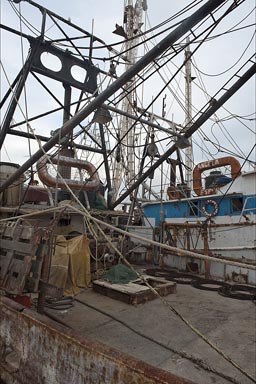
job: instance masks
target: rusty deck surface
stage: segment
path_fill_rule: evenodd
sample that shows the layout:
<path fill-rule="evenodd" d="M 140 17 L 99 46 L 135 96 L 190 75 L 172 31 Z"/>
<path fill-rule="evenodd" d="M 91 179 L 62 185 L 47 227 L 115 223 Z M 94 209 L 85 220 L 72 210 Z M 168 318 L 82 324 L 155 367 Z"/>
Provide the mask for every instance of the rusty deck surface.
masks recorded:
<path fill-rule="evenodd" d="M 180 378 L 166 371 L 159 369 L 96 341 L 92 340 L 45 317 L 20 305 L 9 299 L 4 297 L 0 304 L 1 313 L 0 348 L 1 352 L 0 369 L 0 378 L 4 383 L 37 384 L 68 384 L 72 383 L 79 384 L 101 384 L 105 383 L 114 384 L 194 384 L 190 381 Z"/>
<path fill-rule="evenodd" d="M 158 299 L 134 306 L 99 294 L 89 289 L 76 296 L 78 301 L 74 301 L 74 307 L 67 311 L 59 312 L 55 310 L 49 311 L 74 329 L 78 330 L 81 335 L 85 335 L 152 365 L 199 384 L 227 384 L 231 382 L 222 375 L 232 378 L 234 383 L 248 384 L 252 382 L 223 358 L 195 334 L 172 312 Z M 185 317 L 188 321 L 246 371 L 252 376 L 256 377 L 256 347 L 255 343 L 256 335 L 256 310 L 255 303 L 249 300 L 237 300 L 221 296 L 216 292 L 210 292 L 197 289 L 189 285 L 177 284 L 177 292 L 164 298 Z"/>
<path fill-rule="evenodd" d="M 16 310 L 3 308 L 1 312 L 2 320 L 1 334 L 7 341 L 14 337 L 19 358 L 9 349 L 4 362 L 2 354 L 2 365 L 8 363 L 9 370 L 14 372 L 20 379 L 28 370 L 34 378 L 35 371 L 37 375 L 36 382 L 26 376 L 23 382 L 55 384 L 62 383 L 135 383 L 171 383 L 226 384 L 230 383 L 251 384 L 251 380 L 247 378 L 196 335 L 172 312 L 158 299 L 134 306 L 96 293 L 90 288 L 77 295 L 72 308 L 68 310 L 47 310 L 52 315 L 68 326 L 68 328 L 39 315 L 33 310 L 25 309 L 21 313 L 18 304 Z M 187 285 L 178 284 L 176 293 L 164 298 L 193 325 L 247 372 L 254 377 L 256 370 L 255 328 L 256 310 L 254 302 L 237 300 L 221 296 L 214 292 L 203 291 Z"/>

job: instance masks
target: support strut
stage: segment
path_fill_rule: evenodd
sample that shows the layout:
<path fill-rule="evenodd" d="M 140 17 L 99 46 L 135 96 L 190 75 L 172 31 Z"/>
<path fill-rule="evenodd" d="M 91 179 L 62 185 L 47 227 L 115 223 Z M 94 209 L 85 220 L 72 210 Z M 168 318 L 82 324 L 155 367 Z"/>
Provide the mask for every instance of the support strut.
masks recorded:
<path fill-rule="evenodd" d="M 99 95 L 88 105 L 75 115 L 69 121 L 64 124 L 59 133 L 55 134 L 44 146 L 31 156 L 31 158 L 24 163 L 16 172 L 5 181 L 0 188 L 0 192 L 2 192 L 27 170 L 47 152 L 59 142 L 59 139 L 69 134 L 72 130 L 110 97 L 125 84 L 166 50 L 170 48 L 173 44 L 196 25 L 203 19 L 210 14 L 223 3 L 227 0 L 210 0 L 200 8 L 192 15 L 186 19 L 175 29 L 162 40 L 139 60 L 129 69 Z M 132 190 L 136 188 L 139 182 L 136 182 Z M 118 199 L 118 203 L 120 203 L 120 199 Z"/>
<path fill-rule="evenodd" d="M 225 94 L 221 96 L 219 100 L 215 100 L 214 104 L 203 113 L 196 121 L 185 133 L 182 137 L 165 152 L 147 171 L 118 199 L 116 201 L 113 205 L 113 209 L 119 204 L 137 188 L 147 177 L 167 159 L 170 155 L 176 151 L 179 146 L 179 142 L 183 140 L 183 138 L 188 138 L 202 126 L 220 107 L 235 93 L 256 73 L 256 63 L 247 70 L 245 74 L 241 76 Z"/>

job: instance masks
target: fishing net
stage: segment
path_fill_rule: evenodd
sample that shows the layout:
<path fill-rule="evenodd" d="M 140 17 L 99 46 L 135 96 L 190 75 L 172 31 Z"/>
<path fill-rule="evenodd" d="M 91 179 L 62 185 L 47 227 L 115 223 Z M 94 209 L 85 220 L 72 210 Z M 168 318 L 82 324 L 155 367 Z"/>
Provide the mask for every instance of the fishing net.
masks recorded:
<path fill-rule="evenodd" d="M 112 266 L 108 271 L 107 270 L 103 276 L 103 277 L 106 281 L 110 282 L 113 284 L 126 284 L 137 279 L 137 274 L 132 270 L 126 266 L 122 264 L 118 264 L 114 266 Z"/>

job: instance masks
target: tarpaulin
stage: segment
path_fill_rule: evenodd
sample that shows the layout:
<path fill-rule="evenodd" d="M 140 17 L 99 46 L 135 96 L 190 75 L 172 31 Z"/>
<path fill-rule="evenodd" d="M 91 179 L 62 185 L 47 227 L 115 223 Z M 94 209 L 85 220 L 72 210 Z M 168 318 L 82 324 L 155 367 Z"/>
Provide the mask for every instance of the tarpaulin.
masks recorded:
<path fill-rule="evenodd" d="M 86 236 L 82 235 L 66 240 L 64 236 L 57 236 L 55 251 L 52 258 L 49 283 L 50 283 L 64 289 L 65 295 L 75 295 L 80 292 L 81 288 L 85 288 L 89 286 L 91 280 L 90 267 L 90 257 L 89 240 Z"/>

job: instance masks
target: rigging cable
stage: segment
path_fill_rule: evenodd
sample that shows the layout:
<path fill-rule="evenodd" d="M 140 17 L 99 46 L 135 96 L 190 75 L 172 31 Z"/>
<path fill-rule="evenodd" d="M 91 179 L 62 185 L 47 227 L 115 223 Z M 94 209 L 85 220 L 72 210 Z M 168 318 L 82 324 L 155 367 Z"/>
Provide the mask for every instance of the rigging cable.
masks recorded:
<path fill-rule="evenodd" d="M 245 54 L 247 50 L 251 44 L 255 36 L 256 33 L 255 30 L 248 44 L 245 49 L 241 55 L 234 64 L 222 72 L 215 74 L 209 74 L 204 72 L 194 65 L 197 70 L 202 74 L 209 77 L 215 77 L 220 76 L 227 73 L 228 72 L 236 66 L 241 60 Z"/>
<path fill-rule="evenodd" d="M 36 35 L 37 31 L 38 34 L 42 33 L 30 23 L 16 8 L 13 4 L 12 1 L 9 0 L 9 2 L 14 11 L 19 18 L 22 18 L 22 21 L 31 32 Z M 152 29 L 153 30 L 157 29 L 162 26 L 173 20 L 187 11 L 194 8 L 197 4 L 192 6 L 191 5 L 196 2 L 199 4 L 203 1 L 201 0 L 199 1 L 194 1 L 183 9 L 184 11 L 185 12 L 180 11 L 175 15 L 168 19 L 164 22 L 161 23 Z M 106 44 L 102 41 L 100 41 L 104 43 L 102 46 L 98 47 L 94 47 L 94 49 L 99 49 L 106 48 L 111 51 L 113 46 L 123 44 L 126 40 L 125 41 L 117 42 L 119 43 Z M 159 33 L 157 35 L 161 34 L 180 24 L 180 23 L 184 21 L 184 20 L 179 21 L 179 22 Z M 111 60 L 116 57 L 122 55 L 124 52 L 120 53 L 117 54 L 117 55 L 110 58 L 105 58 L 105 60 Z M 89 49 L 89 47 L 77 47 L 75 48 Z M 129 39 L 128 40 L 132 40 L 137 38 L 139 36 L 136 36 Z M 50 12 L 46 9 L 48 15 L 52 18 Z M 54 40 L 49 39 L 48 37 L 49 41 L 54 42 Z M 72 43 L 71 39 L 68 39 L 71 44 L 73 44 Z M 57 23 L 52 19 L 57 26 L 59 27 Z M 97 58 L 95 59 L 99 59 L 101 58 Z M 36 31 L 35 33 L 34 30 Z"/>
<path fill-rule="evenodd" d="M 229 13 L 233 10 L 233 6 L 232 6 L 217 20 L 219 21 L 215 21 L 214 25 L 212 26 L 205 37 L 206 38 L 216 27 L 223 18 Z M 154 99 L 148 106 L 145 111 L 147 111 L 155 100 L 157 99 L 164 90 L 169 83 L 171 82 L 172 78 L 171 78 L 168 83 L 168 84 L 164 86 Z M 133 128 L 137 121 L 135 123 L 131 125 L 131 126 L 126 133 L 120 140 L 123 140 L 131 129 Z M 119 143 L 117 143 L 114 147 L 108 154 L 109 157 L 111 155 L 116 148 Z M 192 56 L 202 43 L 200 43 L 195 49 L 191 55 Z M 182 68 L 185 63 L 185 61 L 175 74 L 173 77 L 179 72 L 180 68 Z M 100 166 L 103 164 L 102 162 Z"/>
<path fill-rule="evenodd" d="M 178 22 L 170 27 L 165 29 L 164 31 L 159 32 L 152 37 L 157 37 L 163 33 L 166 32 L 175 27 L 181 23 L 185 21 L 185 19 Z M 110 60 L 114 60 L 113 59 L 121 54 L 128 52 L 131 49 L 135 48 L 143 43 L 138 43 L 133 46 L 133 48 L 128 49 L 124 51 L 122 51 L 122 53 L 116 55 L 111 57 Z M 236 5 L 236 7 L 237 7 L 243 2 L 246 0 L 241 0 L 241 3 L 239 4 Z M 211 16 L 208 16 L 207 18 L 206 16 L 206 20 L 211 19 Z M 219 9 L 223 7 L 224 5 L 223 3 L 219 8 Z M 230 6 L 230 10 L 232 11 L 233 6 Z M 216 10 L 213 12 L 215 13 L 218 11 Z M 194 36 L 192 32 L 190 34 Z M 151 37 L 148 39 L 151 40 Z M 198 29 L 198 28 L 199 27 L 195 28 Z M 209 28 L 208 26 L 207 30 Z M 112 46 L 114 45 L 113 43 Z"/>
<path fill-rule="evenodd" d="M 245 156 L 242 152 L 240 147 L 237 144 L 233 138 L 229 133 L 227 129 L 225 128 L 223 124 L 222 125 L 233 144 L 230 142 L 233 147 L 239 152 L 243 155 Z M 206 101 L 207 99 L 209 101 L 211 97 L 209 95 L 206 91 L 205 84 L 204 86 L 203 80 L 200 73 L 198 73 L 198 77 L 199 81 L 201 84 L 201 88 L 203 91 L 206 97 Z M 212 118 L 213 122 L 217 124 L 220 128 L 221 129 L 220 125 L 221 120 L 218 117 L 216 113 L 215 113 Z M 198 133 L 202 135 L 204 137 L 206 137 L 206 134 L 202 131 L 201 127 L 198 131 Z M 212 141 L 208 138 L 206 139 L 210 142 Z M 195 61 L 195 58 L 192 59 Z M 223 108 L 225 108 L 224 106 Z M 192 63 L 193 65 L 193 62 Z"/>
<path fill-rule="evenodd" d="M 25 111 L 25 116 L 27 128 L 27 133 L 29 133 L 28 118 L 28 112 L 27 97 L 26 84 L 24 84 L 24 93 Z M 21 49 L 21 56 L 23 68 L 24 68 L 25 64 L 24 55 L 24 49 L 22 36 L 20 37 Z M 30 159 L 32 155 L 31 148 L 31 142 L 29 137 L 28 139 L 28 149 Z M 31 182 L 33 182 L 33 165 L 31 165 Z M 22 35 L 22 22 L 20 17 L 20 31 Z M 19 2 L 19 10 L 21 6 Z"/>
<path fill-rule="evenodd" d="M 162 297 L 161 297 L 155 289 L 149 285 L 149 288 L 160 298 L 162 302 L 184 322 L 190 329 L 194 332 L 223 357 L 239 370 L 242 373 L 249 378 L 255 382 L 255 380 L 246 372 L 238 365 L 223 352 L 215 345 L 202 334 L 187 320 L 172 306 Z M 80 212 L 89 218 L 88 219 L 88 224 L 90 219 L 94 221 L 94 219 L 89 213 L 81 204 L 74 193 L 72 191 L 66 183 L 67 190 L 68 189 L 77 202 L 81 207 L 84 213 Z M 97 225 L 98 229 L 110 244 L 120 256 L 124 262 L 130 266 L 133 269 L 132 267 L 123 256 L 116 248 L 111 242 L 102 230 L 99 225 Z M 65 181 L 60 175 L 60 176 L 65 183 Z M 43 147 L 41 147 L 43 151 Z M 138 274 L 137 270 L 136 273 Z M 46 152 L 45 155 L 47 155 Z M 40 146 L 40 141 L 39 144 Z"/>
<path fill-rule="evenodd" d="M 232 4 L 228 9 L 217 21 L 214 18 L 214 23 L 210 26 L 207 27 L 205 31 L 201 32 L 199 36 L 195 36 L 191 33 L 193 35 L 193 39 L 195 40 L 201 35 L 208 31 L 206 36 L 205 36 L 203 40 L 200 41 L 199 45 L 195 48 L 194 52 L 199 48 L 204 41 L 210 34 L 212 31 L 218 24 L 222 19 L 223 18 L 234 10 L 234 6 Z M 236 4 L 235 8 L 239 7 L 245 0 L 243 0 L 238 4 Z M 152 76 L 152 72 L 147 78 L 142 80 L 142 81 L 139 85 L 146 80 L 151 76 Z M 185 44 L 183 48 L 179 51 L 183 51 L 186 48 L 187 44 Z M 156 71 L 156 72 L 159 71 L 160 68 L 164 66 L 164 64 L 162 64 Z M 174 56 L 179 53 L 175 49 L 175 54 Z M 169 60 L 167 61 L 169 61 L 173 58 L 169 58 Z M 161 55 L 160 57 L 159 61 L 161 59 Z M 179 67 L 179 69 L 180 71 L 181 67 Z M 172 80 L 175 76 L 175 75 L 172 78 Z M 209 31 L 210 29 L 210 33 Z"/>

